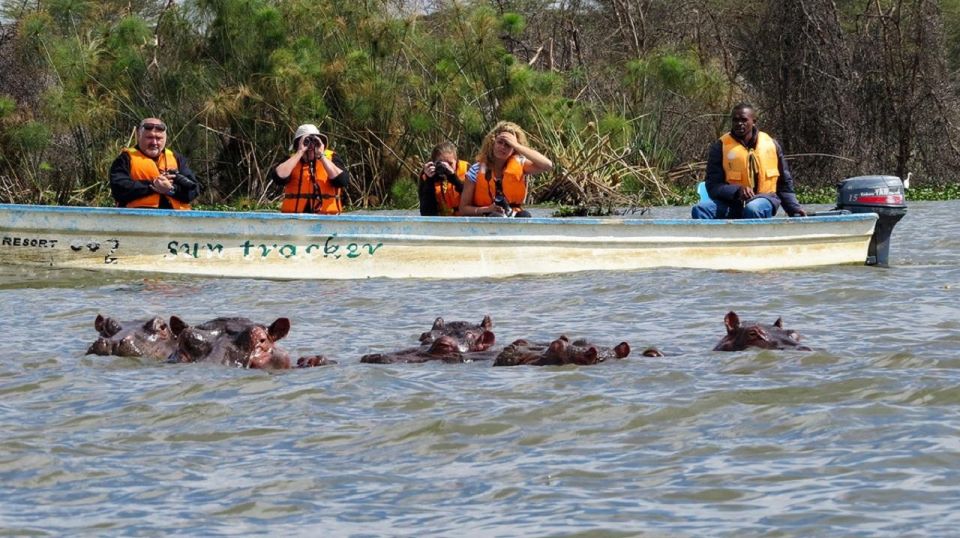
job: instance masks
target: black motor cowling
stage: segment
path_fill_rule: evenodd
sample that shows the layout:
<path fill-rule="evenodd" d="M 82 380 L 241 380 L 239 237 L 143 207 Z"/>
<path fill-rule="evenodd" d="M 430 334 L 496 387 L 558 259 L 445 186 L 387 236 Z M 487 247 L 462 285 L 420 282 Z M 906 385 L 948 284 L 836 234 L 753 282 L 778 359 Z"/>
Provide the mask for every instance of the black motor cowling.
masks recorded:
<path fill-rule="evenodd" d="M 838 183 L 837 209 L 850 211 L 852 213 L 862 213 L 873 212 L 879 216 L 869 247 L 866 265 L 888 266 L 889 256 L 889 243 L 893 228 L 905 215 L 907 210 L 903 181 L 897 176 L 876 176 L 860 176 L 846 179 Z"/>

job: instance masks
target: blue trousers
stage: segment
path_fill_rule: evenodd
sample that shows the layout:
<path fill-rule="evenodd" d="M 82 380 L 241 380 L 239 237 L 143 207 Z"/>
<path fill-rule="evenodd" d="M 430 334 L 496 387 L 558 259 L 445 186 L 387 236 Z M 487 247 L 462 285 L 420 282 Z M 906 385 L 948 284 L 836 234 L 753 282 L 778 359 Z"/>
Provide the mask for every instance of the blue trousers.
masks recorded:
<path fill-rule="evenodd" d="M 757 197 L 747 203 L 742 209 L 739 205 L 731 206 L 721 201 L 715 201 L 709 198 L 704 200 L 692 207 L 691 213 L 692 219 L 728 219 L 751 218 L 769 218 L 773 216 L 774 205 L 764 197 Z"/>

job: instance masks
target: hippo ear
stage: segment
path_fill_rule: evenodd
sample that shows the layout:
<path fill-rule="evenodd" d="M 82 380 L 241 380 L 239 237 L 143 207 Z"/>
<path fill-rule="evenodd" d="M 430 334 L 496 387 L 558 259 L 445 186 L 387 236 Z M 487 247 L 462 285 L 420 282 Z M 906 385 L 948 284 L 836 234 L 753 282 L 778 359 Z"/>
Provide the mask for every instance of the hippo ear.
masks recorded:
<path fill-rule="evenodd" d="M 149 333 L 154 334 L 164 331 L 168 325 L 161 318 L 157 317 L 153 317 L 153 318 L 145 322 L 142 328 Z"/>
<path fill-rule="evenodd" d="M 663 357 L 664 355 L 660 350 L 654 347 L 646 348 L 642 354 L 642 355 L 646 357 Z"/>
<path fill-rule="evenodd" d="M 617 358 L 623 358 L 629 355 L 630 351 L 630 345 L 626 342 L 622 342 L 614 347 L 614 351 Z"/>
<path fill-rule="evenodd" d="M 282 317 L 274 321 L 270 326 L 268 330 L 268 333 L 272 341 L 277 341 L 283 338 L 288 334 L 290 327 L 290 322 L 288 318 Z"/>
<path fill-rule="evenodd" d="M 188 326 L 182 319 L 174 315 L 170 317 L 169 321 L 169 325 L 173 334 L 177 336 L 181 334 L 183 330 L 187 328 Z"/>
<path fill-rule="evenodd" d="M 783 330 L 783 326 L 782 317 L 778 317 L 776 321 L 775 321 L 773 325 L 778 328 Z"/>
<path fill-rule="evenodd" d="M 486 331 L 490 331 L 493 327 L 493 323 L 491 318 L 489 315 L 485 315 L 482 321 L 481 322 L 480 327 Z"/>
<path fill-rule="evenodd" d="M 557 340 L 561 340 L 564 342 L 569 343 L 569 339 L 566 335 L 562 334 Z"/>
<path fill-rule="evenodd" d="M 562 339 L 558 338 L 550 343 L 548 347 L 547 352 L 555 356 L 559 356 L 559 355 L 566 347 L 566 341 Z"/>
<path fill-rule="evenodd" d="M 98 314 L 97 318 L 95 320 L 95 328 L 100 335 L 107 338 L 114 336 L 122 330 L 121 324 L 113 318 L 109 317 L 104 317 Z"/>
<path fill-rule="evenodd" d="M 475 344 L 477 348 L 481 351 L 485 350 L 494 345 L 495 341 L 495 334 L 491 331 L 485 329 L 477 339 Z"/>
<path fill-rule="evenodd" d="M 432 330 L 443 330 L 445 323 L 442 317 L 437 317 L 434 322 L 432 328 Z"/>
<path fill-rule="evenodd" d="M 597 348 L 594 346 L 590 346 L 585 350 L 584 354 L 583 359 L 575 362 L 578 364 L 582 364 L 586 365 L 597 364 L 599 361 L 599 354 Z"/>
<path fill-rule="evenodd" d="M 740 326 L 740 320 L 738 316 L 734 311 L 730 311 L 725 315 L 724 321 L 728 334 L 736 331 Z"/>

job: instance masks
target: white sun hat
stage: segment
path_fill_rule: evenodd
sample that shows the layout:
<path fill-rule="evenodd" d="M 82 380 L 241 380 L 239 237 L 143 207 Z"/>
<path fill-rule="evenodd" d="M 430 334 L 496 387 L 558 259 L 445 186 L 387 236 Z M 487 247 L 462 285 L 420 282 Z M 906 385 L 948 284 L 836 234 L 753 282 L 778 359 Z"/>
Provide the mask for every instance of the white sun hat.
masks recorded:
<path fill-rule="evenodd" d="M 303 124 L 298 127 L 296 131 L 292 142 L 289 148 L 290 152 L 295 150 L 294 145 L 298 139 L 305 136 L 312 135 L 322 135 L 316 125 L 312 124 Z"/>

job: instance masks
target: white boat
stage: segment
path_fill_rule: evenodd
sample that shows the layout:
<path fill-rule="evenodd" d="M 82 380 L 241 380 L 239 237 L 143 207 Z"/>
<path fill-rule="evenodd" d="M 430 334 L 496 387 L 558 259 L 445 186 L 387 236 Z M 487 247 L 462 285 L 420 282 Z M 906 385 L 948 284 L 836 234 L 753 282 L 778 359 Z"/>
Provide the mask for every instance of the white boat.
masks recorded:
<path fill-rule="evenodd" d="M 878 218 L 874 212 L 807 217 L 717 221 L 635 218 L 531 218 L 435 217 L 345 214 L 337 216 L 256 212 L 183 211 L 0 204 L 0 263 L 71 269 L 275 279 L 451 278 L 490 277 L 597 270 L 620 271 L 661 267 L 676 267 L 750 271 L 846 264 L 864 264 Z"/>

